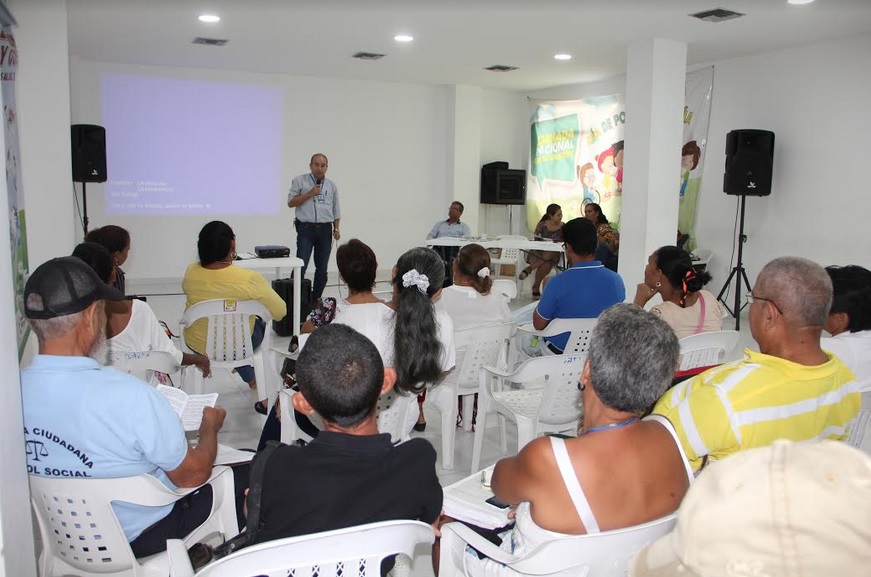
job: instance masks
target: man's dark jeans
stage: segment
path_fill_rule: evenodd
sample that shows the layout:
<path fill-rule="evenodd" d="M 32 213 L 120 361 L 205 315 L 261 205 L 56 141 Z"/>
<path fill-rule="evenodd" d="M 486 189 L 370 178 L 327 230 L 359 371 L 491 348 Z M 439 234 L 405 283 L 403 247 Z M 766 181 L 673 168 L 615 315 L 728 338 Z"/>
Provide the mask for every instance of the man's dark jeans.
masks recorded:
<path fill-rule="evenodd" d="M 327 282 L 327 268 L 331 252 L 332 238 L 332 223 L 309 223 L 296 221 L 297 239 L 297 251 L 296 256 L 302 260 L 301 278 L 304 278 L 313 249 L 315 272 L 313 286 L 312 301 L 314 302 L 321 297 Z"/>

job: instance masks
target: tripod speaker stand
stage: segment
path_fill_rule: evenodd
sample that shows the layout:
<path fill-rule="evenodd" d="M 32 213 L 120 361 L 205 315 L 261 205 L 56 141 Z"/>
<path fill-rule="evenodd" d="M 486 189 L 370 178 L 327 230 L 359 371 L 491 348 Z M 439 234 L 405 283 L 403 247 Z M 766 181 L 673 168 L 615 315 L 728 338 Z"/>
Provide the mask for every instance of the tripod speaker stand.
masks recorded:
<path fill-rule="evenodd" d="M 745 211 L 746 196 L 740 196 L 740 213 L 737 261 L 730 274 L 720 291 L 717 298 L 725 307 L 735 319 L 735 331 L 740 330 L 740 313 L 743 308 L 741 301 L 741 295 L 742 283 L 748 293 L 752 290 L 743 265 L 743 245 L 748 240 L 744 233 Z M 722 298 L 731 285 L 733 278 L 735 282 L 734 304 L 732 308 Z"/>

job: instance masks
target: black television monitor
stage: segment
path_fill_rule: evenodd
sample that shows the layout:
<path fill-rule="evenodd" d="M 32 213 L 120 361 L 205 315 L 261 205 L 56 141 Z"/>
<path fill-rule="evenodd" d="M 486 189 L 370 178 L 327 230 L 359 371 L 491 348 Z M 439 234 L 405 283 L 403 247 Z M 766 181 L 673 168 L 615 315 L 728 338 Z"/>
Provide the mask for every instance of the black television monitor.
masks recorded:
<path fill-rule="evenodd" d="M 482 168 L 481 177 L 481 188 L 480 203 L 485 204 L 516 205 L 525 205 L 526 189 L 526 171 L 519 169 L 494 169 Z"/>

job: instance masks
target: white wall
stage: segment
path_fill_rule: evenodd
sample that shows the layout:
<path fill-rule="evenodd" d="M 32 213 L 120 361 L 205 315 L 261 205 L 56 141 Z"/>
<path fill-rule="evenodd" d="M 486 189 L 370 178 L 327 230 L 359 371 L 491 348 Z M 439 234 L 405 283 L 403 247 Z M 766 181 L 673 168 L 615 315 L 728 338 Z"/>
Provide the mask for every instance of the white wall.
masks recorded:
<path fill-rule="evenodd" d="M 776 135 L 772 196 L 765 198 L 748 198 L 745 231 L 750 239 L 745 246 L 744 262 L 751 284 L 765 262 L 782 255 L 802 255 L 821 264 L 858 264 L 871 269 L 867 229 L 871 205 L 871 194 L 865 173 L 871 119 L 866 106 L 871 87 L 871 34 L 760 55 L 714 62 L 714 85 L 708 143 L 696 229 L 699 246 L 716 251 L 709 268 L 715 278 L 708 287 L 717 293 L 729 274 L 738 198 L 722 193 L 726 133 L 734 129 L 751 128 L 772 130 Z M 625 92 L 625 77 L 594 83 L 554 88 L 529 94 L 534 99 L 576 99 Z"/>
<path fill-rule="evenodd" d="M 512 169 L 527 169 L 529 141 L 528 110 L 527 98 L 518 93 L 490 90 L 484 90 L 481 110 L 480 155 L 477 175 L 476 202 L 480 191 L 480 166 L 495 161 L 506 161 Z M 524 224 L 525 208 L 520 206 L 480 205 L 478 230 L 491 236 L 502 234 L 527 234 Z M 509 222 L 512 226 L 509 231 Z"/>
<path fill-rule="evenodd" d="M 871 91 L 871 35 L 867 35 L 751 57 L 716 62 L 707 159 L 703 172 L 697 231 L 700 246 L 712 247 L 718 254 L 713 264 L 714 284 L 719 289 L 728 274 L 737 199 L 722 192 L 726 134 L 733 129 L 756 128 L 775 132 L 774 172 L 771 197 L 747 199 L 745 231 L 748 237 L 743 260 L 752 284 L 765 262 L 782 255 L 805 256 L 823 265 L 852 263 L 871 268 L 867 228 L 871 209 L 871 189 L 867 184 L 868 136 L 871 132 L 871 119 L 866 102 Z"/>
<path fill-rule="evenodd" d="M 274 191 L 282 212 L 274 216 L 154 217 L 112 216 L 112 223 L 129 228 L 132 238 L 132 252 L 125 269 L 132 278 L 181 277 L 186 266 L 196 259 L 196 238 L 202 224 L 216 217 L 233 226 L 239 251 L 251 251 L 257 244 L 285 244 L 295 251 L 295 235 L 292 228 L 292 210 L 286 207 L 287 190 L 293 176 L 307 172 L 310 154 L 321 150 L 330 157 L 329 177 L 337 183 L 341 197 L 343 239 L 359 238 L 373 247 L 382 266 L 395 261 L 406 249 L 420 244 L 436 219 L 444 218 L 453 192 L 450 92 L 450 87 L 271 75 L 205 70 L 135 67 L 80 61 L 71 62 L 71 89 L 73 96 L 73 123 L 99 122 L 99 79 L 101 70 L 202 80 L 266 84 L 285 88 L 286 105 L 283 118 L 285 143 L 282 189 Z M 103 211 L 102 185 L 88 185 L 89 215 L 100 215 Z M 92 227 L 109 223 L 108 218 L 92 219 Z M 238 182 L 241 203 L 245 192 L 245 182 Z"/>

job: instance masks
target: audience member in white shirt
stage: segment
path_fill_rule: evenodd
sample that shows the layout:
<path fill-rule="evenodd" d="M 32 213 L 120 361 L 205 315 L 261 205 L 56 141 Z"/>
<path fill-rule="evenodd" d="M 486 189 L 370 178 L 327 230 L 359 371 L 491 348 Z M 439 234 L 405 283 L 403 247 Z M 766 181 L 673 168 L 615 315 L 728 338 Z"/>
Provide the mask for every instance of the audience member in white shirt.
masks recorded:
<path fill-rule="evenodd" d="M 830 266 L 826 268 L 833 284 L 833 298 L 825 329 L 833 337 L 821 339 L 821 347 L 839 357 L 855 375 L 859 383 L 859 387 L 863 394 L 863 407 L 871 400 L 871 271 L 856 265 L 847 266 Z"/>
<path fill-rule="evenodd" d="M 455 330 L 500 323 L 510 322 L 511 316 L 507 297 L 500 293 L 491 291 L 492 283 L 489 254 L 480 244 L 469 244 L 462 247 L 452 265 L 453 271 L 453 285 L 443 289 L 441 297 L 436 305 L 437 309 L 442 308 L 451 316 Z"/>

